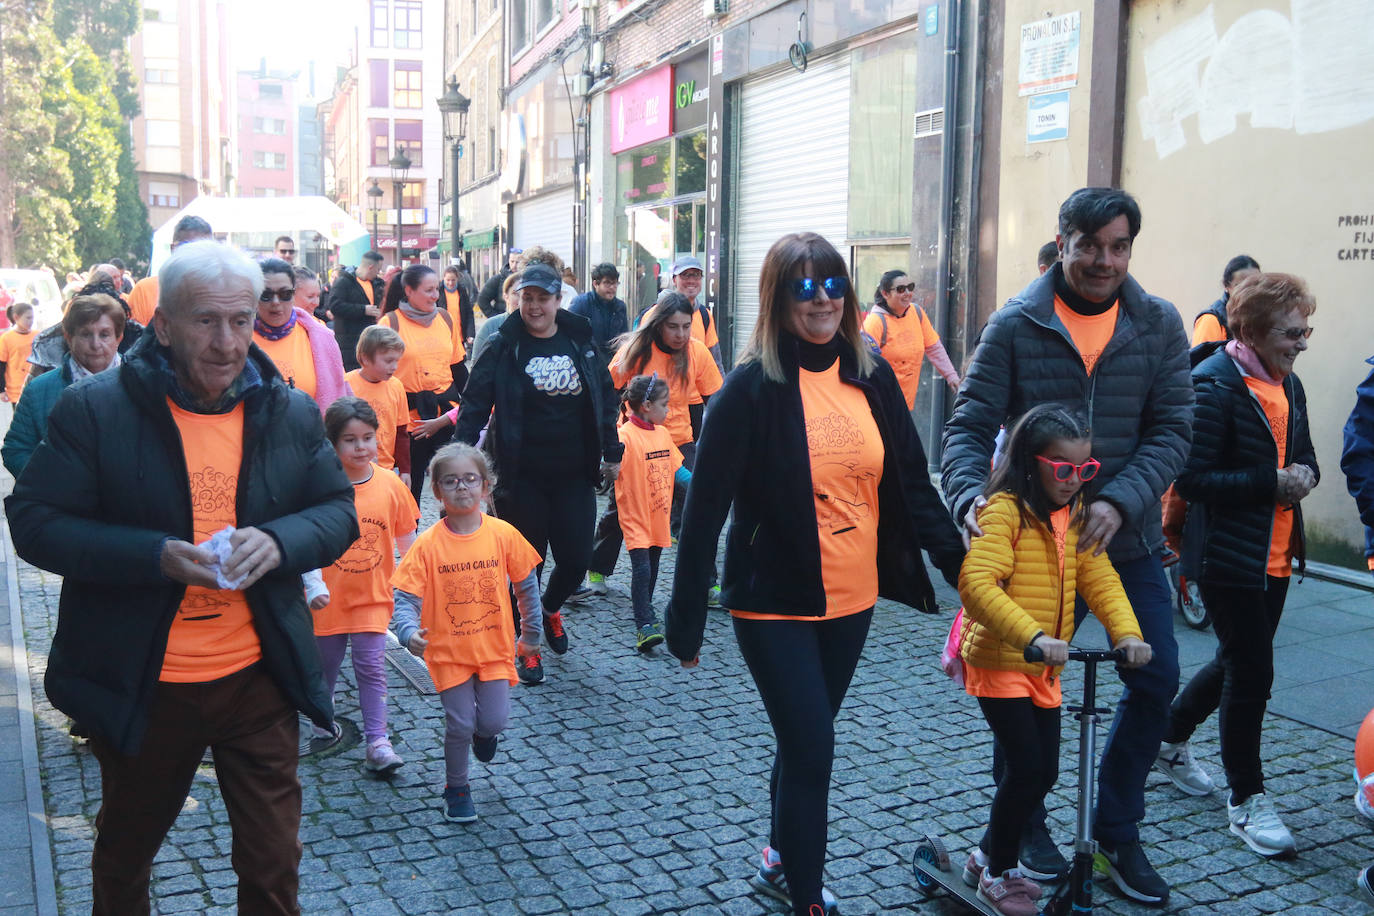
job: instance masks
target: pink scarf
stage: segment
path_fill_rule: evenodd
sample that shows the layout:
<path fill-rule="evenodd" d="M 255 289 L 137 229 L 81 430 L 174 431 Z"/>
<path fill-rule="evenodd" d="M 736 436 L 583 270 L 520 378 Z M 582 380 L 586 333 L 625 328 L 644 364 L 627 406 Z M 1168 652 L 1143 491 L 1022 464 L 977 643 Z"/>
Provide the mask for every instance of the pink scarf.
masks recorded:
<path fill-rule="evenodd" d="M 322 415 L 334 401 L 346 396 L 352 396 L 353 392 L 345 379 L 340 350 L 333 333 L 304 309 L 295 306 L 292 313 L 295 320 L 305 331 L 310 346 L 316 378 L 316 400 Z"/>
<path fill-rule="evenodd" d="M 1256 351 L 1251 347 L 1237 339 L 1233 339 L 1225 345 L 1226 353 L 1244 369 L 1246 373 L 1268 384 L 1277 385 L 1282 383 L 1282 378 L 1273 377 L 1264 366 Z"/>

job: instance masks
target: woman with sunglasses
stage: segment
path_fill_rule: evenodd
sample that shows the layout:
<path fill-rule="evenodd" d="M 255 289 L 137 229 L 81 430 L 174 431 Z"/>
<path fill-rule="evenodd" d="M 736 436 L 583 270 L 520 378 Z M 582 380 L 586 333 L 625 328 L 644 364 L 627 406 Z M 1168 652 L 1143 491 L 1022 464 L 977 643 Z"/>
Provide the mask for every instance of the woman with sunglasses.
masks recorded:
<path fill-rule="evenodd" d="M 958 389 L 960 378 L 929 318 L 921 307 L 912 303 L 916 284 L 903 270 L 889 270 L 883 274 L 875 291 L 873 305 L 864 321 L 863 329 L 876 344 L 881 355 L 893 367 L 910 411 L 914 406 L 924 357 L 928 357 L 953 391 Z"/>
<path fill-rule="evenodd" d="M 759 280 L 759 316 L 746 351 L 707 410 L 683 518 L 672 597 L 666 614 L 667 646 L 686 668 L 696 667 L 704 631 L 708 590 L 720 528 L 734 509 L 726 546 L 721 602 L 733 615 L 733 629 L 776 736 L 776 750 L 770 786 L 771 832 L 751 884 L 761 892 L 788 903 L 797 916 L 836 912 L 836 901 L 821 885 L 827 833 L 827 802 L 834 750 L 834 721 L 856 668 L 879 595 L 928 613 L 936 613 L 936 598 L 919 551 L 925 549 L 948 582 L 955 583 L 964 552 L 960 538 L 929 479 L 924 452 L 893 370 L 870 352 L 860 330 L 860 310 L 841 254 L 815 232 L 783 236 L 767 253 Z"/>
<path fill-rule="evenodd" d="M 337 398 L 353 394 L 345 379 L 341 353 L 334 334 L 314 317 L 307 301 L 297 302 L 297 268 L 280 258 L 268 258 L 259 262 L 265 281 L 254 323 L 253 342 L 268 356 L 289 385 L 305 393 L 315 400 L 322 414 Z M 318 285 L 311 274 L 302 282 Z"/>
<path fill-rule="evenodd" d="M 1091 436 L 1084 417 L 1054 403 L 1031 408 L 1012 428 L 998 464 L 983 490 L 988 502 L 977 517 L 984 535 L 973 539 L 959 579 L 964 612 L 960 641 L 966 691 L 976 699 L 1004 756 L 986 831 L 968 859 L 962 876 L 984 903 L 1003 916 L 1031 916 L 1039 912 L 1040 886 L 1023 874 L 1018 865 L 1022 834 L 1030 818 L 1057 781 L 1062 697 L 1058 677 L 1075 630 L 1074 601 L 1080 593 L 1106 628 L 1116 648 L 1125 650 L 1127 668 L 1143 666 L 1152 657 L 1114 567 L 1105 553 L 1077 549 L 1085 518 L 1082 488 L 1096 477 L 1101 464 L 1091 456 Z M 1026 663 L 1023 653 L 1031 645 L 1044 651 L 1044 663 Z"/>
<path fill-rule="evenodd" d="M 1263 856 L 1287 856 L 1295 851 L 1294 841 L 1265 792 L 1260 750 L 1262 724 L 1273 679 L 1273 639 L 1283 609 L 1294 562 L 1304 571 L 1305 543 L 1300 503 L 1320 478 L 1310 433 L 1303 386 L 1293 372 L 1295 358 L 1307 349 L 1316 302 L 1301 278 L 1281 273 L 1257 273 L 1233 287 L 1226 314 L 1234 340 L 1202 344 L 1212 350 L 1192 371 L 1197 403 L 1190 455 L 1175 487 L 1191 506 L 1184 534 L 1183 572 L 1198 584 L 1218 640 L 1217 656 L 1196 673 L 1173 702 L 1157 765 L 1187 794 L 1206 795 L 1215 788 L 1211 778 L 1193 758 L 1186 742 L 1213 711 L 1219 711 L 1221 756 L 1230 789 L 1228 812 L 1230 830 Z"/>

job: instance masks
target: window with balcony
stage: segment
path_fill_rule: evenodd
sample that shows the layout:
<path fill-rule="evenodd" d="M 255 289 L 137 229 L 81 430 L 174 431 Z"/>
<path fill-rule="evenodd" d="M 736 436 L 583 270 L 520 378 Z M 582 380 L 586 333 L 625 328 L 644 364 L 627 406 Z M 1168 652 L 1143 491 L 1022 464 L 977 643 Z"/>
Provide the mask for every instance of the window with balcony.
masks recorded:
<path fill-rule="evenodd" d="M 421 61 L 395 61 L 393 107 L 407 109 L 419 109 L 423 107 Z"/>
<path fill-rule="evenodd" d="M 402 149 L 410 160 L 412 167 L 420 167 L 422 163 L 422 144 L 423 122 L 416 120 L 396 120 L 394 123 L 395 147 Z"/>
<path fill-rule="evenodd" d="M 394 48 L 399 49 L 407 49 L 414 50 L 422 48 L 422 4 L 416 0 L 396 0 L 393 13 L 394 37 Z"/>

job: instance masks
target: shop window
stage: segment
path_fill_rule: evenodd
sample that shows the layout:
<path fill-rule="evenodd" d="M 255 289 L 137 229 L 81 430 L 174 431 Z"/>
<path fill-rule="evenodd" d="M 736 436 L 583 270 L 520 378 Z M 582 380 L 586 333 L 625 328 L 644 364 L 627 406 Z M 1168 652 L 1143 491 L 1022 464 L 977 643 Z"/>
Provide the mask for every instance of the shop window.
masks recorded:
<path fill-rule="evenodd" d="M 395 108 L 414 109 L 422 109 L 422 84 L 421 61 L 395 61 L 393 104 Z"/>
<path fill-rule="evenodd" d="M 367 124 L 371 138 L 371 154 L 370 165 L 375 166 L 386 166 L 392 154 L 390 147 L 389 130 L 389 122 L 385 119 L 370 119 Z"/>
<path fill-rule="evenodd" d="M 634 205 L 670 197 L 673 193 L 672 184 L 671 157 L 673 140 L 669 139 L 643 146 L 617 156 L 617 201 L 622 205 Z"/>
<path fill-rule="evenodd" d="M 853 247 L 853 268 L 852 272 L 856 293 L 861 303 L 870 303 L 883 273 L 890 269 L 902 269 L 910 262 L 910 249 L 907 243 L 894 245 L 888 244 L 862 245 Z"/>
<path fill-rule="evenodd" d="M 369 104 L 373 107 L 388 107 L 389 61 L 373 59 L 368 61 L 369 73 Z"/>
<path fill-rule="evenodd" d="M 412 167 L 420 167 L 422 163 L 422 135 L 423 125 L 422 121 L 406 120 L 396 120 L 394 124 L 395 138 L 395 146 L 404 150 L 406 155 L 410 159 Z"/>
<path fill-rule="evenodd" d="M 422 48 L 422 4 L 413 0 L 398 0 L 394 5 L 394 48 L 416 50 Z"/>
<path fill-rule="evenodd" d="M 913 120 L 916 109 L 916 51 L 909 36 L 900 36 L 855 50 L 851 62 L 851 99 L 850 116 L 848 238 L 855 239 L 898 238 L 910 236 L 912 222 L 914 157 Z"/>
<path fill-rule="evenodd" d="M 675 168 L 676 182 L 675 195 L 682 195 L 706 192 L 706 132 L 703 130 L 675 138 L 676 154 Z"/>
<path fill-rule="evenodd" d="M 371 30 L 370 46 L 374 48 L 388 48 L 388 21 L 389 17 L 388 0 L 372 0 L 371 7 Z"/>

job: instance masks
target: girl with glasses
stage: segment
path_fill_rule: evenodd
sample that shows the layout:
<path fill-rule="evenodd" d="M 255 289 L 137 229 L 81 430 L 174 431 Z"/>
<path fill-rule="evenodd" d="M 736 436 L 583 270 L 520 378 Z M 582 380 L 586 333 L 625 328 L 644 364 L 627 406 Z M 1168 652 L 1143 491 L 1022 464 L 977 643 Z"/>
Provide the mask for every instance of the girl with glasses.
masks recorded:
<path fill-rule="evenodd" d="M 1005 756 L 986 832 L 968 859 L 962 876 L 984 902 L 1003 916 L 1034 916 L 1041 887 L 1020 873 L 1018 858 L 1023 827 L 1058 779 L 1061 691 L 1058 677 L 1075 630 L 1074 595 L 1082 594 L 1118 648 L 1126 650 L 1128 668 L 1144 665 L 1152 657 L 1115 570 L 1106 554 L 1077 548 L 1084 519 L 1082 485 L 1095 477 L 1100 464 L 1091 457 L 1091 435 L 1082 417 L 1052 403 L 1031 409 L 1014 425 L 984 492 L 989 502 L 977 516 L 983 535 L 973 539 L 958 580 L 965 611 L 960 636 L 966 692 L 975 697 Z M 1031 644 L 1044 650 L 1044 664 L 1024 662 L 1023 651 Z"/>
<path fill-rule="evenodd" d="M 890 270 L 884 273 L 875 291 L 873 305 L 864 321 L 863 330 L 875 343 L 878 351 L 891 366 L 896 374 L 909 410 L 913 409 L 924 357 L 928 357 L 953 391 L 958 389 L 960 378 L 928 316 L 920 306 L 913 304 L 916 283 L 902 270 Z"/>
<path fill-rule="evenodd" d="M 254 324 L 253 342 L 264 351 L 287 383 L 315 400 L 322 414 L 337 398 L 352 394 L 345 380 L 342 357 L 334 334 L 314 317 L 311 310 L 297 303 L 297 269 L 282 259 L 268 258 L 260 262 L 264 280 Z M 314 282 L 312 273 L 309 280 L 301 282 Z"/>

